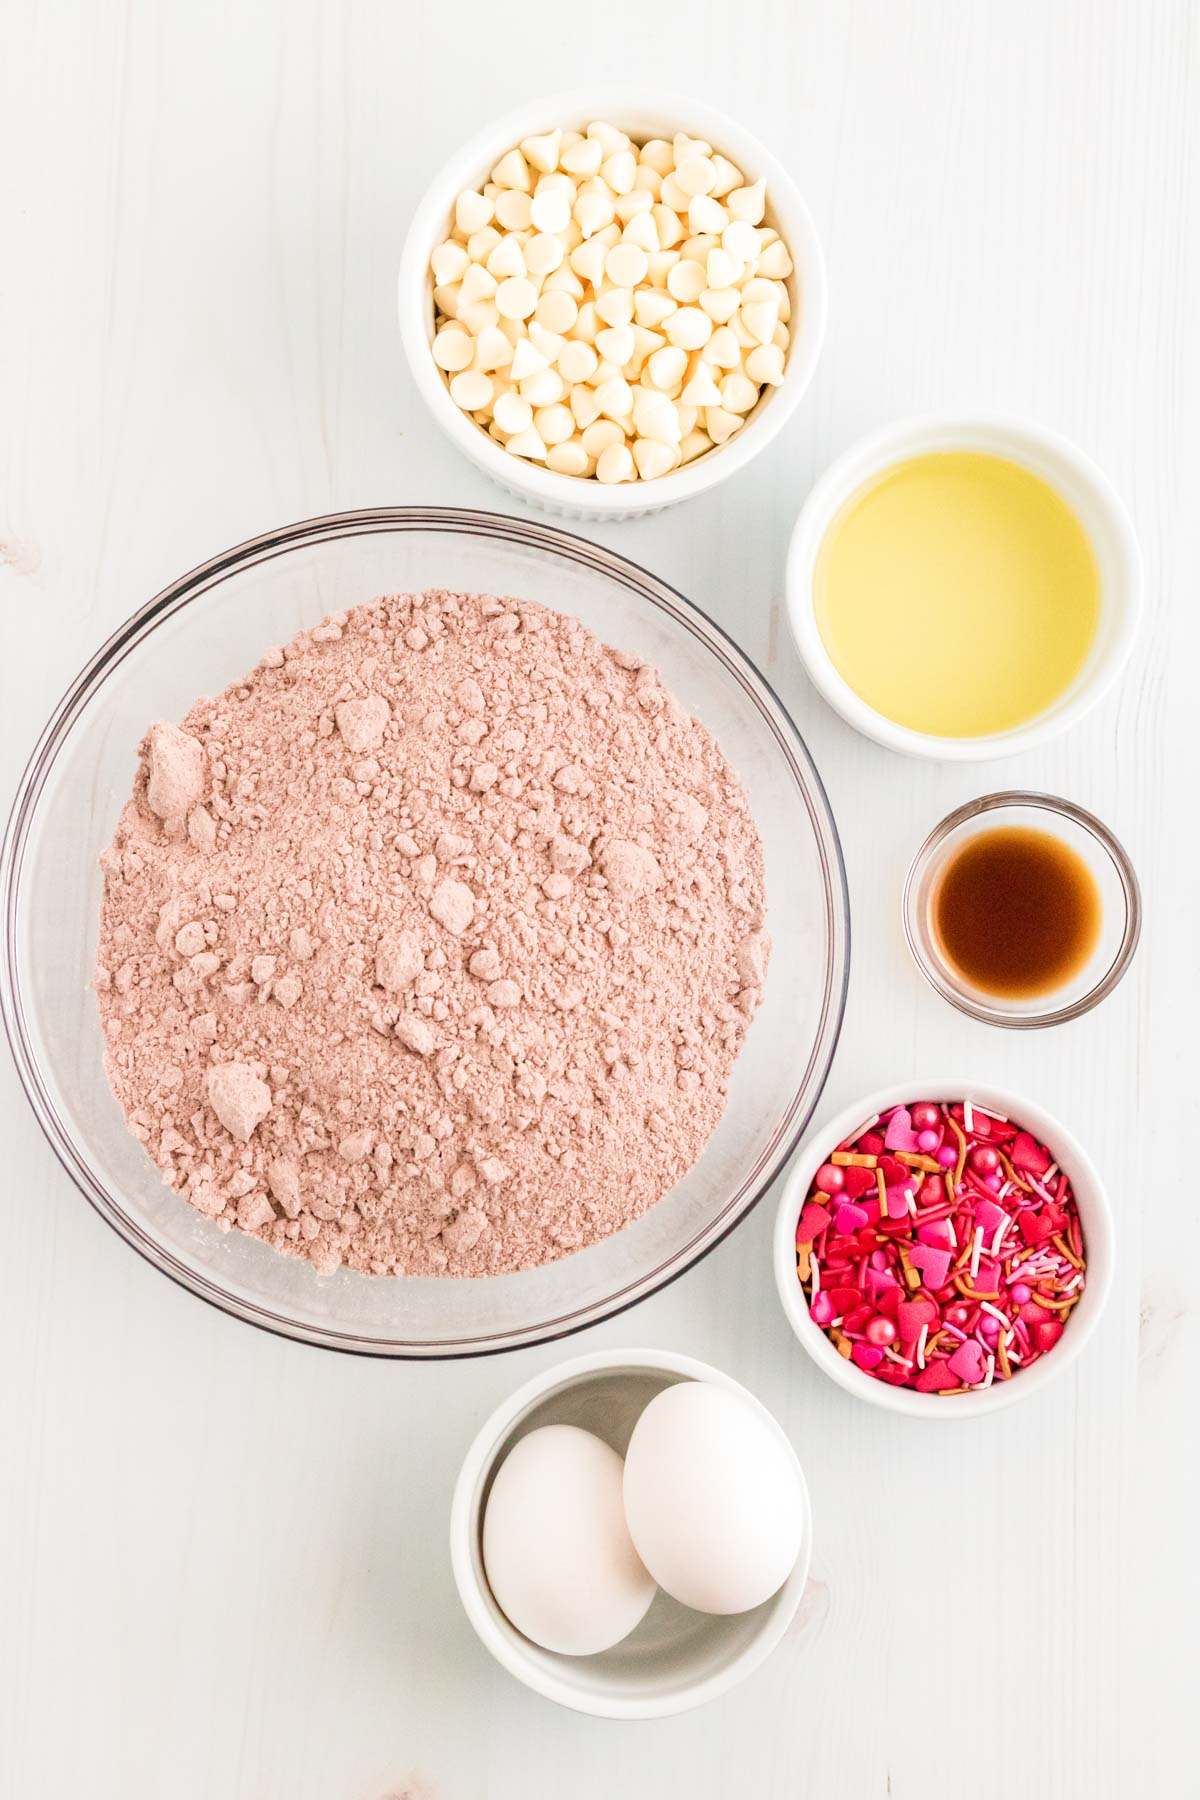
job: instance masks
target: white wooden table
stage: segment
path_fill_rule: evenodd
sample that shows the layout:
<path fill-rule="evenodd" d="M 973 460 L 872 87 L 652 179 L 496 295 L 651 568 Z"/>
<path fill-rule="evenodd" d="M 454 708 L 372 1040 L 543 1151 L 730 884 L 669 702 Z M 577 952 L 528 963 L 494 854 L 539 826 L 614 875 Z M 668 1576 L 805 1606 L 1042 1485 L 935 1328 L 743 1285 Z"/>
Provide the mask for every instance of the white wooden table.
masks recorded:
<path fill-rule="evenodd" d="M 855 1404 L 818 1374 L 789 1336 L 772 1293 L 767 1204 L 708 1262 L 657 1300 L 570 1345 L 457 1366 L 368 1365 L 272 1340 L 212 1312 L 144 1266 L 88 1209 L 41 1141 L 6 1059 L 0 1060 L 0 1791 L 6 1800 L 449 1800 L 752 1795 L 759 1800 L 1196 1794 L 1196 1388 L 1196 1133 L 1197 664 L 1200 659 L 1200 9 L 1186 0 L 746 0 L 657 9 L 626 0 L 593 11 L 378 0 L 269 0 L 227 9 L 183 0 L 9 0 L 0 55 L 0 784 L 5 804 L 36 731 L 74 670 L 116 623 L 176 573 L 265 526 L 340 507 L 395 500 L 507 506 L 428 426 L 401 363 L 393 321 L 393 276 L 409 208 L 440 161 L 480 121 L 537 92 L 630 74 L 697 94 L 745 118 L 791 166 L 825 237 L 831 272 L 831 335 L 812 395 L 766 460 L 706 502 L 597 535 L 646 563 L 732 627 L 793 708 L 830 789 L 847 856 L 856 926 L 849 1013 L 823 1112 L 901 1073 L 949 1067 L 1031 1089 L 1074 1124 L 1109 1178 L 1122 1232 L 1118 1288 L 1095 1345 L 1061 1385 L 992 1421 L 925 1428 Z M 445 1547 L 448 1494 L 466 1441 L 501 1395 L 566 1352 L 624 1341 L 684 1348 L 731 1370 L 779 1413 L 806 1461 L 818 1521 L 814 1576 L 799 1625 L 758 1678 L 707 1711 L 639 1728 L 585 1720 L 540 1702 L 491 1664 L 457 1607 Z M 782 552 L 814 473 L 859 433 L 895 415 L 944 405 L 1028 412 L 1078 439 L 1127 495 L 1146 549 L 1149 618 L 1122 689 L 1062 744 L 1004 765 L 956 768 L 901 763 L 841 726 L 803 680 L 781 616 Z M 1031 1037 L 987 1031 L 937 1001 L 907 962 L 897 921 L 899 875 L 924 830 L 969 795 L 1016 783 L 1062 792 L 1099 811 L 1131 848 L 1147 890 L 1148 930 L 1134 970 L 1111 1002 L 1069 1029 Z"/>

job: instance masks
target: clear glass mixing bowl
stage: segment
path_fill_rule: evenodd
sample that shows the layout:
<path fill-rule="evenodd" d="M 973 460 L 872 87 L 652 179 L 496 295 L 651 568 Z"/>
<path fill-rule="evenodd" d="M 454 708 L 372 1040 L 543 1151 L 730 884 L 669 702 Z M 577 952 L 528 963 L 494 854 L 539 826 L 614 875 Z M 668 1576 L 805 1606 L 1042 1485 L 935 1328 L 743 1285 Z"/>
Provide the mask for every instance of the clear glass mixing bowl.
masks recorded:
<path fill-rule="evenodd" d="M 20 784 L 0 858 L 4 934 L 0 973 L 0 1004 L 21 1080 L 55 1152 L 88 1201 L 147 1260 L 202 1298 L 251 1323 L 322 1346 L 382 1356 L 448 1357 L 526 1346 L 589 1326 L 641 1300 L 689 1268 L 744 1217 L 779 1171 L 809 1119 L 826 1078 L 843 1016 L 849 953 L 848 901 L 837 833 L 819 777 L 794 726 L 766 683 L 729 639 L 681 595 L 632 563 L 556 528 L 498 515 L 436 508 L 385 508 L 317 518 L 249 541 L 184 576 L 138 611 L 91 660 L 54 711 Z M 199 693 L 215 693 L 256 663 L 264 648 L 376 594 L 425 587 L 519 595 L 576 615 L 604 640 L 650 659 L 687 708 L 712 730 L 745 787 L 764 844 L 772 956 L 764 998 L 734 1072 L 727 1111 L 696 1166 L 637 1223 L 599 1244 L 533 1271 L 482 1280 L 366 1277 L 343 1268 L 328 1278 L 236 1231 L 222 1234 L 164 1184 L 129 1131 L 107 1085 L 91 978 L 101 889 L 98 860 L 131 788 L 137 745 L 151 718 L 180 718 Z"/>

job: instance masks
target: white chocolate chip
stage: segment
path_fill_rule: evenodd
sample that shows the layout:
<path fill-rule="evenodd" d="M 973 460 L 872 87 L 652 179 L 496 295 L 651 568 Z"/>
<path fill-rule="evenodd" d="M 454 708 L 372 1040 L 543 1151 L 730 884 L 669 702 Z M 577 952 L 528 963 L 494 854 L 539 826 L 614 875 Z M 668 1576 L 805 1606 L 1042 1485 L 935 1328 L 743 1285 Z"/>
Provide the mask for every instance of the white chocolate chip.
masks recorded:
<path fill-rule="evenodd" d="M 457 196 L 455 207 L 455 222 L 457 229 L 465 234 L 468 239 L 489 224 L 494 215 L 494 203 L 477 191 L 465 190 Z"/>
<path fill-rule="evenodd" d="M 636 176 L 636 159 L 629 149 L 621 149 L 606 157 L 602 164 L 600 173 L 607 185 L 615 195 L 627 194 L 633 190 Z"/>
<path fill-rule="evenodd" d="M 445 372 L 459 372 L 469 367 L 475 354 L 475 347 L 468 333 L 448 326 L 436 334 L 432 345 L 434 360 Z"/>
<path fill-rule="evenodd" d="M 527 193 L 531 191 L 532 183 L 528 166 L 519 149 L 515 148 L 502 157 L 492 170 L 492 179 L 500 188 L 515 188 Z"/>
<path fill-rule="evenodd" d="M 468 267 L 459 286 L 458 302 L 461 308 L 479 301 L 493 299 L 498 285 L 496 278 L 482 263 L 472 262 Z"/>
<path fill-rule="evenodd" d="M 629 447 L 623 442 L 611 445 L 600 454 L 596 466 L 596 476 L 598 480 L 607 484 L 614 484 L 633 479 L 635 474 L 635 465 Z"/>
<path fill-rule="evenodd" d="M 533 409 L 528 401 L 515 392 L 499 395 L 495 403 L 494 418 L 499 429 L 507 434 L 518 434 L 528 429 L 533 421 Z"/>
<path fill-rule="evenodd" d="M 602 357 L 622 368 L 634 355 L 634 335 L 631 326 L 626 324 L 609 327 L 597 333 L 596 348 Z"/>
<path fill-rule="evenodd" d="M 565 384 L 557 371 L 547 368 L 521 380 L 520 389 L 522 397 L 527 399 L 535 407 L 553 405 L 565 396 Z"/>
<path fill-rule="evenodd" d="M 611 420 L 599 419 L 582 430 L 581 445 L 590 458 L 599 459 L 606 449 L 624 444 L 624 433 L 620 425 Z"/>
<path fill-rule="evenodd" d="M 573 383 L 586 383 L 596 369 L 599 360 L 597 352 L 591 345 L 572 340 L 566 345 L 558 360 L 558 370 L 564 380 Z"/>
<path fill-rule="evenodd" d="M 521 152 L 528 164 L 539 171 L 548 172 L 557 168 L 563 132 L 557 129 L 544 134 L 528 137 L 521 142 L 520 147 Z"/>
<path fill-rule="evenodd" d="M 565 231 L 572 217 L 571 200 L 567 194 L 556 188 L 546 192 L 540 188 L 531 201 L 531 221 L 535 231 L 543 233 L 555 233 Z"/>
<path fill-rule="evenodd" d="M 600 406 L 601 413 L 614 420 L 628 416 L 632 412 L 633 394 L 629 384 L 623 377 L 619 376 L 602 383 L 596 390 L 596 396 Z"/>
<path fill-rule="evenodd" d="M 477 412 L 488 406 L 492 401 L 494 384 L 487 375 L 477 370 L 468 369 L 455 374 L 450 384 L 450 391 L 457 404 L 467 412 Z"/>
<path fill-rule="evenodd" d="M 718 173 L 708 156 L 690 155 L 675 164 L 675 180 L 682 191 L 690 197 L 709 194 L 716 183 Z"/>
<path fill-rule="evenodd" d="M 708 284 L 705 267 L 701 262 L 690 259 L 678 261 L 668 272 L 666 279 L 667 293 L 680 304 L 694 303 Z"/>
<path fill-rule="evenodd" d="M 664 390 L 674 389 L 683 379 L 687 369 L 687 352 L 676 346 L 666 346 L 652 352 L 648 358 L 649 376 L 655 387 Z"/>
<path fill-rule="evenodd" d="M 596 232 L 610 224 L 615 218 L 612 200 L 598 194 L 582 194 L 577 201 L 572 215 L 583 233 L 584 239 L 591 239 Z M 582 275 L 585 271 L 572 260 L 572 266 L 577 268 Z"/>
<path fill-rule="evenodd" d="M 632 321 L 634 313 L 634 295 L 628 287 L 612 286 L 600 292 L 594 304 L 597 317 L 609 326 L 629 325 Z"/>
<path fill-rule="evenodd" d="M 720 391 L 708 365 L 700 363 L 695 372 L 683 388 L 680 397 L 687 406 L 702 408 L 721 405 Z"/>
<path fill-rule="evenodd" d="M 547 466 L 556 472 L 577 477 L 586 476 L 591 466 L 591 460 L 579 440 L 573 438 L 555 445 L 547 452 Z"/>
<path fill-rule="evenodd" d="M 605 260 L 605 273 L 610 281 L 619 287 L 632 289 L 644 281 L 648 270 L 648 262 L 645 250 L 624 240 L 608 251 Z"/>
<path fill-rule="evenodd" d="M 732 189 L 726 197 L 726 203 L 732 218 L 755 225 L 761 224 L 765 209 L 765 181 L 761 180 L 751 185 Z"/>
<path fill-rule="evenodd" d="M 553 333 L 565 335 L 575 323 L 578 315 L 578 305 L 569 293 L 562 290 L 544 291 L 539 298 L 535 314 L 536 321 L 546 330 Z"/>
<path fill-rule="evenodd" d="M 714 444 L 720 444 L 728 440 L 743 423 L 743 418 L 719 407 L 711 407 L 705 410 L 705 427 Z"/>
<path fill-rule="evenodd" d="M 680 441 L 682 434 L 676 409 L 667 395 L 652 389 L 639 386 L 634 392 L 633 415 L 634 426 L 638 436 L 673 445 Z"/>
<path fill-rule="evenodd" d="M 497 223 L 507 231 L 529 231 L 532 221 L 532 203 L 530 195 L 518 189 L 505 189 L 498 195 L 495 204 L 495 216 Z"/>
<path fill-rule="evenodd" d="M 734 219 L 723 231 L 721 239 L 722 248 L 746 265 L 756 260 L 759 253 L 759 248 L 757 232 L 751 224 Z"/>
<path fill-rule="evenodd" d="M 585 138 L 578 143 L 563 151 L 560 158 L 561 167 L 570 174 L 587 177 L 598 175 L 603 157 L 603 147 L 597 139 Z"/>
<path fill-rule="evenodd" d="M 560 238 L 548 232 L 542 231 L 531 237 L 524 250 L 526 269 L 531 276 L 543 278 L 552 273 L 562 264 L 565 258 L 565 250 Z"/>
<path fill-rule="evenodd" d="M 703 310 L 695 306 L 681 306 L 664 321 L 664 331 L 670 343 L 687 351 L 699 349 L 707 343 L 713 332 L 713 322 Z"/>
<path fill-rule="evenodd" d="M 544 461 L 546 457 L 546 446 L 537 431 L 532 428 L 517 434 L 510 438 L 505 445 L 506 451 L 533 461 Z"/>
<path fill-rule="evenodd" d="M 512 276 L 500 282 L 496 296 L 496 304 L 502 318 L 515 319 L 525 319 L 531 316 L 536 308 L 538 297 L 536 287 L 524 276 Z"/>
<path fill-rule="evenodd" d="M 745 414 L 754 406 L 759 396 L 758 385 L 742 371 L 735 370 L 726 375 L 720 383 L 720 403 L 728 412 Z"/>
<path fill-rule="evenodd" d="M 670 445 L 648 438 L 639 438 L 634 442 L 632 452 L 640 477 L 645 480 L 656 479 L 667 473 L 675 466 L 675 455 Z"/>
<path fill-rule="evenodd" d="M 759 344 L 770 344 L 778 319 L 778 309 L 776 305 L 763 301 L 754 301 L 748 304 L 744 300 L 737 317 L 753 340 Z"/>
<path fill-rule="evenodd" d="M 768 345 L 760 345 L 748 352 L 744 364 L 746 373 L 752 381 L 761 385 L 780 386 L 783 380 L 784 362 L 784 350 L 773 343 Z"/>
<path fill-rule="evenodd" d="M 534 414 L 533 423 L 543 442 L 548 448 L 561 445 L 571 439 L 575 431 L 575 421 L 569 408 L 560 402 L 537 409 Z"/>
<path fill-rule="evenodd" d="M 431 265 L 436 281 L 440 284 L 452 283 L 460 280 L 470 265 L 469 255 L 464 245 L 448 239 L 434 250 L 431 257 Z"/>

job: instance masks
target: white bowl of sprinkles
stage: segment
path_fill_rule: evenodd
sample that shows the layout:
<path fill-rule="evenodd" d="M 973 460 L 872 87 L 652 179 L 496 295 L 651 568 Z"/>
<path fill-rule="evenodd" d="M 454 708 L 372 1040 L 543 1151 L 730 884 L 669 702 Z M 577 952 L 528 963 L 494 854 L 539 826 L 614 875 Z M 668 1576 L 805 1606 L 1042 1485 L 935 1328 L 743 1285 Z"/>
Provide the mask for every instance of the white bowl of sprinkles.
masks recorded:
<path fill-rule="evenodd" d="M 996 1411 L 1038 1393 L 1076 1363 L 1098 1323 L 1111 1289 L 1115 1263 L 1115 1229 L 1110 1205 L 1100 1177 L 1077 1139 L 1052 1113 L 1023 1095 L 960 1077 L 917 1077 L 864 1096 L 809 1134 L 795 1157 L 777 1212 L 773 1249 L 776 1282 L 786 1318 L 808 1355 L 837 1384 L 856 1397 L 895 1413 L 922 1419 L 962 1419 Z M 842 1144 L 863 1135 L 890 1109 L 923 1101 L 963 1105 L 969 1125 L 970 1109 L 1018 1124 L 1049 1150 L 1058 1170 L 1068 1175 L 1082 1230 L 1085 1267 L 1083 1292 L 1059 1341 L 1027 1369 L 1018 1368 L 1008 1380 L 989 1379 L 969 1391 L 937 1393 L 890 1385 L 873 1378 L 842 1354 L 810 1313 L 810 1301 L 799 1276 L 796 1226 L 818 1170 Z"/>

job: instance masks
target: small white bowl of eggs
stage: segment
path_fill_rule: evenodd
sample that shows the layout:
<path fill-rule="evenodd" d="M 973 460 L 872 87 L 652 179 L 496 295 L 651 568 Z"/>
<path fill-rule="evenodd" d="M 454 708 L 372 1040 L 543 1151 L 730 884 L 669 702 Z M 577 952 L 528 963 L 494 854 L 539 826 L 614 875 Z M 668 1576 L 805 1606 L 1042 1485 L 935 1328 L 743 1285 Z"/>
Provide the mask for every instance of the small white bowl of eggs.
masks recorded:
<path fill-rule="evenodd" d="M 624 1720 L 659 1717 L 691 1709 L 725 1692 L 757 1668 L 782 1639 L 795 1614 L 805 1586 L 811 1551 L 811 1513 L 804 1475 L 787 1435 L 757 1399 L 724 1373 L 691 1357 L 656 1350 L 632 1349 L 594 1353 L 558 1365 L 524 1385 L 491 1415 L 468 1450 L 453 1496 L 450 1537 L 454 1578 L 470 1621 L 485 1646 L 508 1671 L 541 1695 L 577 1711 Z"/>

